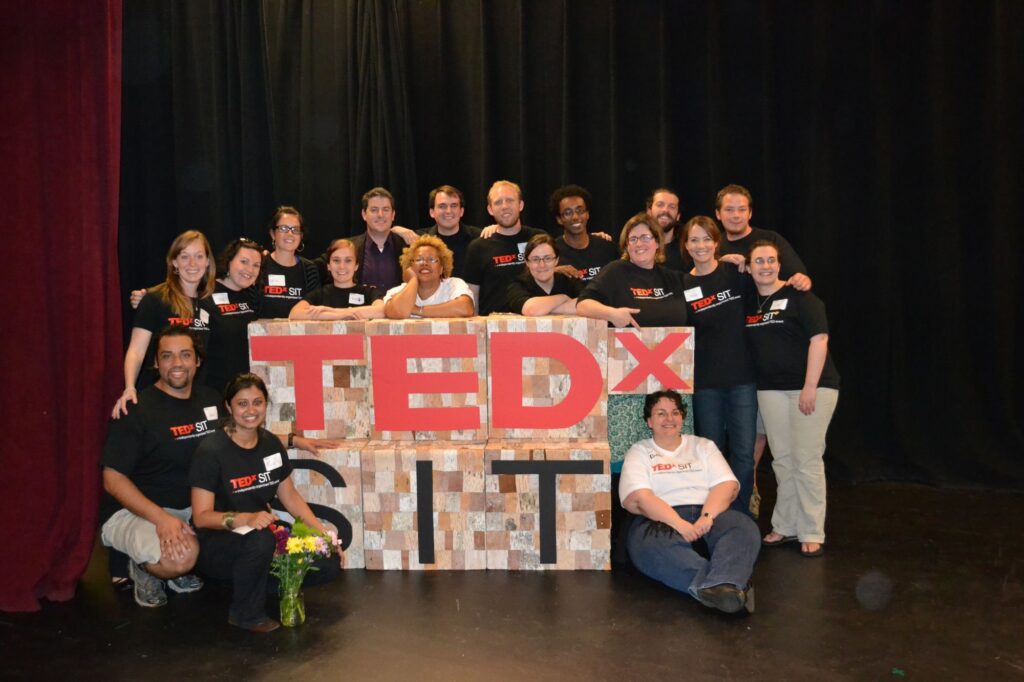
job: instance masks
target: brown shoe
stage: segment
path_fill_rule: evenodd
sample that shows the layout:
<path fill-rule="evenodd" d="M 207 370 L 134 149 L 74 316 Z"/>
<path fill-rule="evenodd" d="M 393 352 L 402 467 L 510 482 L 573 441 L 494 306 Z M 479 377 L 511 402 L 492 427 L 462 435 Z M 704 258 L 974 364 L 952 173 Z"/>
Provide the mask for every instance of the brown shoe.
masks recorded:
<path fill-rule="evenodd" d="M 252 632 L 263 633 L 268 633 L 280 628 L 280 624 L 278 621 L 268 618 L 262 620 L 250 625 L 243 625 L 235 622 L 229 619 L 229 624 Z"/>

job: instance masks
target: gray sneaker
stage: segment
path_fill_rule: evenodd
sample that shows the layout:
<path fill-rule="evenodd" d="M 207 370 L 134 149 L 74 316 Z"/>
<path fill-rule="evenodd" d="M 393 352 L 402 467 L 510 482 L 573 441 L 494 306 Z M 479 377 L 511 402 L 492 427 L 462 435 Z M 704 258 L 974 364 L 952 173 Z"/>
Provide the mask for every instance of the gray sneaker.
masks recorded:
<path fill-rule="evenodd" d="M 186 574 L 167 581 L 167 587 L 173 591 L 180 594 L 195 592 L 201 589 L 204 585 L 203 580 L 194 574 Z"/>
<path fill-rule="evenodd" d="M 161 607 L 167 603 L 167 598 L 164 589 L 163 581 L 150 574 L 134 562 L 129 562 L 129 574 L 134 583 L 134 600 L 141 606 L 150 608 Z"/>

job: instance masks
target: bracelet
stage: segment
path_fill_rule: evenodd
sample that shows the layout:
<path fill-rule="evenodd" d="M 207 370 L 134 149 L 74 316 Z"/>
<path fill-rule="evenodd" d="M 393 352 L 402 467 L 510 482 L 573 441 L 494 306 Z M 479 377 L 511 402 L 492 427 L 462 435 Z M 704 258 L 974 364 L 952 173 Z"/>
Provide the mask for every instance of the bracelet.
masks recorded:
<path fill-rule="evenodd" d="M 222 527 L 226 530 L 233 530 L 234 526 L 234 520 L 236 516 L 236 512 L 230 511 L 232 512 L 225 512 L 222 517 Z"/>
<path fill-rule="evenodd" d="M 715 518 L 710 512 L 704 512 L 701 514 L 702 518 L 707 518 L 711 521 L 713 522 Z"/>

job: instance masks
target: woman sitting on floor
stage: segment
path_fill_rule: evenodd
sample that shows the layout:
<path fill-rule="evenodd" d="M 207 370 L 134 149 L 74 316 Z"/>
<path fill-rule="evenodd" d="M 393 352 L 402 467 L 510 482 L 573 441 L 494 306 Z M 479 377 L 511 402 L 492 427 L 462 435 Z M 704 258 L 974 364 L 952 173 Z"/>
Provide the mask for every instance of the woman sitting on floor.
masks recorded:
<path fill-rule="evenodd" d="M 269 394 L 263 380 L 252 374 L 243 374 L 234 378 L 225 389 L 224 400 L 229 414 L 224 428 L 205 438 L 194 454 L 190 473 L 192 512 L 200 547 L 196 568 L 204 575 L 233 582 L 233 596 L 228 618 L 229 624 L 256 632 L 270 632 L 280 625 L 266 615 L 266 603 L 271 563 L 276 545 L 275 537 L 268 526 L 278 519 L 271 510 L 270 504 L 276 497 L 290 514 L 326 536 L 327 530 L 315 516 L 290 479 L 292 469 L 285 449 L 277 437 L 262 428 L 266 415 Z M 340 560 L 333 557 L 316 561 L 316 570 L 307 574 L 305 585 L 326 583 L 337 576 L 345 557 L 339 551 Z M 244 527 L 252 529 L 243 534 L 233 531 Z"/>
<path fill-rule="evenodd" d="M 676 391 L 663 390 L 649 394 L 645 399 L 643 415 L 654 437 L 634 443 L 625 456 L 619 486 L 619 495 L 625 510 L 638 515 L 628 533 L 627 548 L 632 562 L 644 574 L 693 597 L 706 606 L 731 613 L 745 609 L 754 612 L 753 589 L 750 578 L 760 545 L 758 528 L 747 515 L 728 508 L 738 492 L 739 485 L 720 452 L 711 440 L 680 433 L 686 413 L 681 397 Z M 705 559 L 695 551 L 692 544 L 701 538 L 705 540 L 711 559 Z"/>
<path fill-rule="evenodd" d="M 475 314 L 475 306 L 472 293 L 467 283 L 460 278 L 451 276 L 455 257 L 442 240 L 435 236 L 421 235 L 403 251 L 400 262 L 404 275 L 405 282 L 388 290 L 384 297 L 386 317 L 393 319 L 406 319 L 411 317 L 434 318 L 469 317 Z"/>

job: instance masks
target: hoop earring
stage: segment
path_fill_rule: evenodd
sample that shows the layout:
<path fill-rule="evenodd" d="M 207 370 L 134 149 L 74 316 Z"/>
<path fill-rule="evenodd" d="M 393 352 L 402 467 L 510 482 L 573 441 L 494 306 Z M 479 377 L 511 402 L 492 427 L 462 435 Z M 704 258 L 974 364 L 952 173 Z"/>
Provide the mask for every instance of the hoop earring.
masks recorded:
<path fill-rule="evenodd" d="M 174 275 L 178 275 L 179 274 L 179 270 L 177 266 L 172 266 L 172 271 Z"/>
<path fill-rule="evenodd" d="M 301 241 L 299 246 L 296 250 L 297 253 L 302 253 L 304 250 L 305 246 L 305 242 Z"/>

